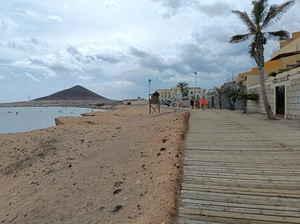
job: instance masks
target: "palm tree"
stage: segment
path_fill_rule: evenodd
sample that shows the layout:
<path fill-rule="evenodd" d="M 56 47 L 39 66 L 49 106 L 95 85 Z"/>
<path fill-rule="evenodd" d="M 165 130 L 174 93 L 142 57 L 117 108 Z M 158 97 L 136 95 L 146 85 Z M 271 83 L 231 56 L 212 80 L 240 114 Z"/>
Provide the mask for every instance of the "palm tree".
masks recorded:
<path fill-rule="evenodd" d="M 224 94 L 225 90 L 223 86 L 220 87 L 220 88 L 213 86 L 217 93 L 218 93 L 219 99 L 219 109 L 222 109 L 222 95 Z"/>
<path fill-rule="evenodd" d="M 182 98 L 188 94 L 188 88 L 187 90 L 188 83 L 187 83 L 183 81 L 184 82 L 179 82 L 177 85 L 177 87 L 181 88 L 180 89 L 181 94 L 182 92 Z"/>
<path fill-rule="evenodd" d="M 261 94 L 268 119 L 276 120 L 276 119 L 270 105 L 266 92 L 264 72 L 264 45 L 271 39 L 281 41 L 290 39 L 289 33 L 284 30 L 269 32 L 263 31 L 268 27 L 281 19 L 282 15 L 294 4 L 294 0 L 283 3 L 279 5 L 271 5 L 268 9 L 268 0 L 258 0 L 252 2 L 253 7 L 250 18 L 247 13 L 236 10 L 233 10 L 232 13 L 236 14 L 242 21 L 247 27 L 249 33 L 238 35 L 232 36 L 229 43 L 239 43 L 249 39 L 251 39 L 248 52 L 252 58 L 254 58 L 257 64 L 260 78 Z"/>

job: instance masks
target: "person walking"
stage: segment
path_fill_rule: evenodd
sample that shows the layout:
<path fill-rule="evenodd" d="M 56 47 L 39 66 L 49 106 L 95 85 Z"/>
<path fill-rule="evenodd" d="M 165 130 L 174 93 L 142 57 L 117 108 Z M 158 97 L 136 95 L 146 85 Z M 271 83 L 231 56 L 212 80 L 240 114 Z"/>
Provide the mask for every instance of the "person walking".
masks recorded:
<path fill-rule="evenodd" d="M 195 102 L 195 106 L 197 110 L 200 109 L 200 100 L 197 98 Z"/>
<path fill-rule="evenodd" d="M 192 108 L 190 109 L 194 109 L 194 99 L 192 98 L 190 102 Z"/>
<path fill-rule="evenodd" d="M 202 110 L 205 111 L 206 101 L 206 100 L 203 95 L 201 102 Z"/>

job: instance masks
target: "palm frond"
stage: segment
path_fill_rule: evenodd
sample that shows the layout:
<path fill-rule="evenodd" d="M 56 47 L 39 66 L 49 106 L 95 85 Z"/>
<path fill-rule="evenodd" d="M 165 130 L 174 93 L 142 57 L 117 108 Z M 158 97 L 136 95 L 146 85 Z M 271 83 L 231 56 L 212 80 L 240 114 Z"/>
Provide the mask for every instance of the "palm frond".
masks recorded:
<path fill-rule="evenodd" d="M 251 15 L 252 21 L 255 22 L 256 27 L 260 27 L 260 25 L 264 20 L 267 14 L 266 8 L 268 7 L 267 0 L 261 0 L 257 1 L 252 1 L 253 7 Z"/>
<path fill-rule="evenodd" d="M 269 40 L 274 40 L 281 41 L 288 40 L 290 39 L 290 35 L 288 31 L 284 30 L 278 30 L 280 31 L 266 32 L 265 35 L 266 39 Z"/>
<path fill-rule="evenodd" d="M 255 59 L 256 53 L 256 46 L 254 40 L 248 47 L 248 52 L 250 56 L 250 57 Z"/>
<path fill-rule="evenodd" d="M 250 39 L 251 35 L 252 34 L 240 34 L 242 35 L 238 35 L 232 36 L 229 42 L 230 43 L 239 43 L 244 41 Z"/>
<path fill-rule="evenodd" d="M 295 0 L 290 0 L 292 1 L 288 1 L 282 4 L 278 5 L 275 4 L 270 6 L 268 13 L 265 19 L 262 24 L 262 28 L 264 29 L 274 24 L 280 20 L 285 12 L 287 12 L 290 7 L 295 3 Z"/>
<path fill-rule="evenodd" d="M 222 95 L 224 92 L 224 88 L 222 86 L 219 88 L 215 86 L 213 86 L 216 91 L 219 95 Z"/>
<path fill-rule="evenodd" d="M 255 29 L 255 26 L 251 20 L 246 12 L 242 12 L 237 10 L 232 10 L 232 13 L 237 15 L 237 17 L 241 19 L 243 23 L 247 26 L 248 30 L 250 30 L 251 28 L 251 30 Z"/>
<path fill-rule="evenodd" d="M 184 82 L 180 82 L 177 84 L 177 88 L 178 87 L 182 89 L 188 86 L 188 83 L 187 83 L 183 81 Z"/>

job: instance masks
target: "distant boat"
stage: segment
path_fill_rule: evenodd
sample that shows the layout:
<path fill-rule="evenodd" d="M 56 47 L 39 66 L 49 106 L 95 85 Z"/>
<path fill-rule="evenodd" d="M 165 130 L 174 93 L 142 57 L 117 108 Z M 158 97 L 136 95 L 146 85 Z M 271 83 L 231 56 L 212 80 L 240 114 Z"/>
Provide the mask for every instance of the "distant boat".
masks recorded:
<path fill-rule="evenodd" d="M 12 111 L 8 111 L 8 113 L 12 113 Z"/>

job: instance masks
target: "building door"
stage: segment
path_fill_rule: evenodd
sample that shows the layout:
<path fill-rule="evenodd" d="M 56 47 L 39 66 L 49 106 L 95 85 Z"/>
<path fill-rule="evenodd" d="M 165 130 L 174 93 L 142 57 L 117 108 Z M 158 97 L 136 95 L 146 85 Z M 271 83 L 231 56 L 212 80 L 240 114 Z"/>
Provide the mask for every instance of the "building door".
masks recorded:
<path fill-rule="evenodd" d="M 282 116 L 280 115 L 283 115 L 284 117 L 285 113 L 285 86 L 279 86 L 277 87 L 276 88 L 276 115 Z"/>
<path fill-rule="evenodd" d="M 211 108 L 214 108 L 214 96 L 212 96 L 211 101 Z"/>

